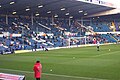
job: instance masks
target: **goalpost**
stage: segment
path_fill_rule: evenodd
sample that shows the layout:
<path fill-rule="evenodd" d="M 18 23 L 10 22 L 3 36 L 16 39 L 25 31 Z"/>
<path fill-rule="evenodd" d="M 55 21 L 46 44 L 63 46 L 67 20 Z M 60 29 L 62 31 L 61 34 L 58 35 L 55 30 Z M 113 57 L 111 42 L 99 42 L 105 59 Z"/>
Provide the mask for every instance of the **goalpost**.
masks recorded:
<path fill-rule="evenodd" d="M 87 44 L 87 40 L 86 36 L 82 37 L 70 37 L 68 40 L 68 44 L 69 48 L 71 46 L 75 46 L 78 45 L 76 46 L 81 45 L 86 45 Z"/>

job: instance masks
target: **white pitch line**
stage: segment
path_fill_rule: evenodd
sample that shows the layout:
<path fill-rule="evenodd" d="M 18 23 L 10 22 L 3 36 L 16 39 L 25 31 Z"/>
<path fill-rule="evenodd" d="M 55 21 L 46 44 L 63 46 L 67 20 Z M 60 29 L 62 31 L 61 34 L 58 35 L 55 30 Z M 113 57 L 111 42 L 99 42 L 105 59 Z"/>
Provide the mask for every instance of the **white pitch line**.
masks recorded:
<path fill-rule="evenodd" d="M 74 76 L 62 75 L 55 74 L 45 73 L 41 73 L 44 75 L 56 76 L 61 77 L 74 78 L 82 79 L 91 80 L 106 80 L 108 79 L 103 79 L 95 78 L 83 77 Z M 8 69 L 0 68 L 0 70 L 12 71 L 19 72 L 28 73 L 32 73 L 33 75 L 33 72 L 27 71 L 18 70 Z"/>
<path fill-rule="evenodd" d="M 120 51 L 116 51 L 114 52 L 110 52 L 105 54 L 101 54 L 93 56 L 91 57 L 98 57 L 106 55 L 113 54 L 120 52 Z"/>

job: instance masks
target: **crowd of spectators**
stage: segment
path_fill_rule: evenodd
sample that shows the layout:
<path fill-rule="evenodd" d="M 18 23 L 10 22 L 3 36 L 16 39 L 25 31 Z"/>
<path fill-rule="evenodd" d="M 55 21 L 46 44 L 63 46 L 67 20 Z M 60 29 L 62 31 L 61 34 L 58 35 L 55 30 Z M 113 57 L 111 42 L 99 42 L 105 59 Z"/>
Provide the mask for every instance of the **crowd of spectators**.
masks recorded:
<path fill-rule="evenodd" d="M 52 47 L 57 47 L 68 46 L 69 44 L 70 43 L 70 45 L 78 45 L 85 44 L 85 39 L 79 38 L 81 39 L 70 39 L 70 42 L 68 40 L 69 38 L 74 37 L 81 37 L 85 36 L 85 32 L 89 31 L 89 29 L 84 26 L 78 24 L 80 23 L 75 20 L 62 19 L 56 19 L 56 17 L 53 21 L 51 18 L 34 18 L 34 24 L 31 23 L 31 18 L 27 16 L 28 17 L 24 16 L 15 17 L 11 16 L 13 17 L 9 17 L 8 21 L 8 25 L 5 21 L 5 17 L 1 17 L 0 20 L 0 35 L 3 35 L 1 36 L 0 37 L 0 47 L 1 51 L 3 49 L 14 51 L 14 50 L 29 49 L 33 50 L 34 49 L 42 49 L 41 45 L 42 46 L 45 48 Z M 86 38 L 86 43 L 89 44 L 95 44 L 96 41 L 94 40 L 98 40 L 102 43 L 106 43 L 109 42 L 107 38 L 105 36 L 97 34 L 98 35 L 87 35 Z M 100 28 L 100 32 L 101 31 L 106 29 L 109 30 L 108 28 L 104 28 L 101 26 L 107 27 L 107 25 L 101 23 L 97 24 L 98 23 L 90 25 L 94 28 L 92 29 L 93 31 L 98 30 L 99 32 L 98 26 L 102 27 Z M 16 36 L 12 34 L 18 34 L 21 36 Z M 45 26 L 43 26 L 39 25 L 39 23 L 43 25 Z M 50 30 L 47 29 L 49 28 Z M 117 37 L 119 36 L 118 34 Z M 51 34 L 53 35 L 50 35 Z"/>

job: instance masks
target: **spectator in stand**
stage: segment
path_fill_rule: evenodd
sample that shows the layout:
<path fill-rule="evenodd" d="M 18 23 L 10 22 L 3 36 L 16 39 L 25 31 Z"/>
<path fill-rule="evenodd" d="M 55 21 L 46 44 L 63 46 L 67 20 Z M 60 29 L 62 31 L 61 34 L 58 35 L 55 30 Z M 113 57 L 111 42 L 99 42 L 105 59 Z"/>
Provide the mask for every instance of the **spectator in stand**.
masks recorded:
<path fill-rule="evenodd" d="M 45 51 L 48 51 L 48 49 L 49 48 L 45 47 Z"/>
<path fill-rule="evenodd" d="M 36 51 L 37 47 L 37 42 L 34 42 L 34 44 L 31 44 L 32 51 Z"/>
<path fill-rule="evenodd" d="M 37 48 L 37 42 L 35 42 L 35 52 Z"/>
<path fill-rule="evenodd" d="M 44 46 L 42 44 L 41 48 L 43 49 L 44 52 Z"/>

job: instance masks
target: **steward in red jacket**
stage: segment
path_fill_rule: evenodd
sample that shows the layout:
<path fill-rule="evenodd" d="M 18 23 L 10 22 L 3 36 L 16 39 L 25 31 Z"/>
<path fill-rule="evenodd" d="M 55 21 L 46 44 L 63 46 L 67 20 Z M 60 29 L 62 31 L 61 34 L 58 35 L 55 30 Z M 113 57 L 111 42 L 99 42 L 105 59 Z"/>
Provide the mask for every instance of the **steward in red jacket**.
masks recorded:
<path fill-rule="evenodd" d="M 35 80 L 40 80 L 42 71 L 42 66 L 40 62 L 41 61 L 36 61 L 35 65 L 34 63 L 34 69 L 33 67 L 34 73 L 34 77 L 37 79 Z"/>

